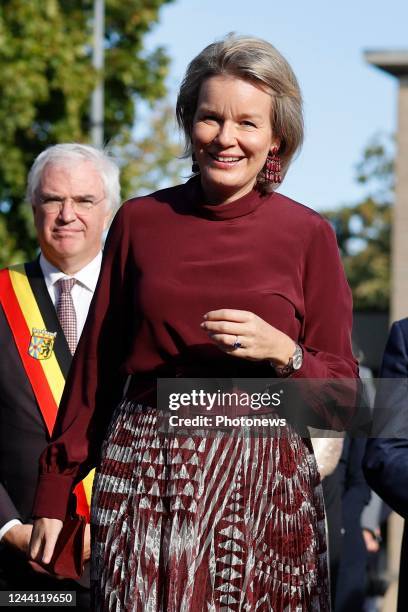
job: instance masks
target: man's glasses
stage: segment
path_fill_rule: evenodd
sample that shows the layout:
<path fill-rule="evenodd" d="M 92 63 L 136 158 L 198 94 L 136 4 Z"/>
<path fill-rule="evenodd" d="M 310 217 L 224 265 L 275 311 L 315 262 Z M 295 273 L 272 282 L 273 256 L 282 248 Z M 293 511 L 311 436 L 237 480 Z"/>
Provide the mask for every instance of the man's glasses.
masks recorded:
<path fill-rule="evenodd" d="M 46 213 L 59 213 L 68 201 L 70 202 L 72 207 L 76 213 L 90 212 L 105 199 L 105 196 L 97 199 L 92 196 L 80 196 L 72 198 L 63 198 L 53 195 L 44 195 L 39 198 L 38 204 Z"/>

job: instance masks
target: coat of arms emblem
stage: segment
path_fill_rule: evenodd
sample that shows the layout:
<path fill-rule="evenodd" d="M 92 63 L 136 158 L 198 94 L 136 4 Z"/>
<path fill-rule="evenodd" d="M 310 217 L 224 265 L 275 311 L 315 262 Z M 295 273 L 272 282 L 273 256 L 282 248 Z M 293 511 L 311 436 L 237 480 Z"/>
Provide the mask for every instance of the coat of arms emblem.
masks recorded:
<path fill-rule="evenodd" d="M 55 338 L 58 333 L 50 332 L 44 329 L 33 328 L 30 343 L 28 349 L 29 355 L 38 360 L 45 360 L 50 358 L 52 354 Z"/>

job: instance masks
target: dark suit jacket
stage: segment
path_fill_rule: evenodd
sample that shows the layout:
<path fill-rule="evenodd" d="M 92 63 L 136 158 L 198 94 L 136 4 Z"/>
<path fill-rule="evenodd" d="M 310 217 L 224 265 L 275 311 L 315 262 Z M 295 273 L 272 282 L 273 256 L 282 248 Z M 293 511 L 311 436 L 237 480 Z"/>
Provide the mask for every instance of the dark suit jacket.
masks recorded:
<path fill-rule="evenodd" d="M 35 493 L 38 474 L 38 461 L 40 455 L 49 442 L 48 432 L 35 397 L 19 356 L 10 327 L 0 302 L 0 480 L 0 528 L 11 519 L 18 518 L 23 522 L 29 522 Z M 51 300 L 38 261 L 26 264 L 27 276 L 48 331 L 57 331 L 54 349 L 64 375 L 67 375 L 71 360 L 71 354 Z M 0 544 L 0 570 L 7 571 L 12 554 L 4 544 Z"/>
<path fill-rule="evenodd" d="M 366 445 L 366 439 L 354 437 L 347 435 L 344 440 L 343 452 L 336 470 L 339 472 L 340 485 L 342 493 L 342 526 L 344 530 L 337 582 L 335 612 L 344 612 L 362 610 L 364 602 L 367 552 L 363 538 L 361 526 L 361 515 L 364 508 L 370 499 L 370 490 L 364 477 L 362 469 L 362 462 Z"/>
<path fill-rule="evenodd" d="M 393 324 L 386 346 L 380 375 L 385 380 L 381 382 L 377 395 L 374 414 L 374 435 L 379 437 L 369 439 L 363 464 L 364 472 L 369 484 L 387 504 L 406 519 L 408 515 L 408 398 L 407 390 L 408 380 L 408 317 Z M 408 533 L 405 525 L 401 559 L 398 608 L 402 612 L 408 610 Z"/>

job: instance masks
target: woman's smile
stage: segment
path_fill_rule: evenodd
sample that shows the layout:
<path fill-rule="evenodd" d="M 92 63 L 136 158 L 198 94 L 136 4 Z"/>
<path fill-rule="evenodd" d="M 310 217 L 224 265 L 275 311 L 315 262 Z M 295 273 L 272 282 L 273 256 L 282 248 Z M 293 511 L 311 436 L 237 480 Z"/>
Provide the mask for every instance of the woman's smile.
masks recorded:
<path fill-rule="evenodd" d="M 252 190 L 269 152 L 274 145 L 279 144 L 273 137 L 271 125 L 271 95 L 265 90 L 239 78 L 225 75 L 218 75 L 206 79 L 201 86 L 197 108 L 193 123 L 192 142 L 196 159 L 200 169 L 202 185 L 208 199 L 216 202 L 223 203 L 239 198 Z"/>

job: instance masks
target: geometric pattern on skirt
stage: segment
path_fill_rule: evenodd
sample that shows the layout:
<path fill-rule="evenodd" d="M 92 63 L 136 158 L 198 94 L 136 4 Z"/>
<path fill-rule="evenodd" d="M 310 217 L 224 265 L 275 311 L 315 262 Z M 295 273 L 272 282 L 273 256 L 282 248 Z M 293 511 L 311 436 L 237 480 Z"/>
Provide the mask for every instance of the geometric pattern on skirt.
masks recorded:
<path fill-rule="evenodd" d="M 195 431 L 190 435 L 160 433 L 157 411 L 125 399 L 115 411 L 103 448 L 101 464 L 95 477 L 92 505 L 93 542 L 91 580 L 95 610 L 151 612 L 228 612 L 245 611 L 271 612 L 329 611 L 330 603 L 323 497 L 315 459 L 307 444 L 292 430 L 284 437 L 236 435 L 219 431 L 206 437 Z"/>

